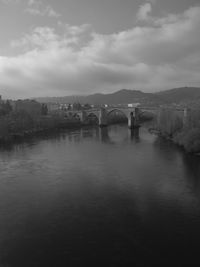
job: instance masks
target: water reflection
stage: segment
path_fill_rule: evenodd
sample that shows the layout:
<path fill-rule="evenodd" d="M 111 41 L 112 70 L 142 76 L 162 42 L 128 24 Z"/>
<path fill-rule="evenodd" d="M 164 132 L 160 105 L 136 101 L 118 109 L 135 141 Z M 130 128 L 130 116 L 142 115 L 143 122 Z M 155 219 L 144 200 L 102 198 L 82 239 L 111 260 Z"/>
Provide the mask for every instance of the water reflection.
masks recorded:
<path fill-rule="evenodd" d="M 175 162 L 178 156 L 179 159 L 180 153 L 181 152 L 179 148 L 169 140 L 167 140 L 161 137 L 157 137 L 154 142 L 153 144 L 156 151 L 161 160 L 163 159 L 164 160 L 174 162 Z"/>
<path fill-rule="evenodd" d="M 111 142 L 108 132 L 108 127 L 101 127 L 103 128 L 99 128 L 99 137 L 101 142 L 106 143 L 110 143 Z"/>
<path fill-rule="evenodd" d="M 32 136 L 17 140 L 13 142 L 8 143 L 4 144 L 4 143 L 0 144 L 0 152 L 5 151 L 10 151 L 18 149 L 22 149 L 28 146 L 35 145 L 45 140 L 51 140 L 51 142 L 59 142 L 66 139 L 70 142 L 79 143 L 85 139 L 94 139 L 99 141 L 103 143 L 107 143 L 114 144 L 120 141 L 126 142 L 128 140 L 135 141 L 136 143 L 140 141 L 139 128 L 133 129 L 129 129 L 123 124 L 121 125 L 116 125 L 107 127 L 99 128 L 98 126 L 90 127 L 85 127 L 80 129 L 72 130 L 64 130 L 60 132 L 53 132 L 37 134 L 36 136 Z M 116 134 L 116 131 L 120 131 L 120 134 Z M 127 129 L 127 131 L 124 130 Z"/>
<path fill-rule="evenodd" d="M 137 129 L 129 129 L 130 136 L 131 140 L 135 140 L 133 141 L 138 142 L 140 141 L 139 132 L 139 128 L 135 128 Z"/>
<path fill-rule="evenodd" d="M 116 125 L 103 128 L 93 127 L 67 131 L 47 137 L 29 139 L 27 143 L 17 144 L 7 151 L 2 149 L 0 155 L 0 266 L 19 267 L 30 266 L 99 266 L 149 266 L 160 264 L 159 266 L 187 263 L 200 263 L 198 254 L 199 250 L 200 230 L 200 196 L 199 192 L 200 184 L 200 159 L 185 153 L 171 143 L 152 135 L 143 127 L 134 131 L 127 130 L 127 125 Z"/>
<path fill-rule="evenodd" d="M 191 189 L 199 199 L 200 200 L 200 161 L 200 157 L 188 153 L 182 153 L 182 157 L 184 170 L 185 174 L 186 180 Z"/>
<path fill-rule="evenodd" d="M 126 125 L 120 125 L 122 126 L 117 125 L 119 126 L 115 126 L 99 128 L 99 135 L 100 139 L 98 139 L 102 142 L 109 143 L 111 144 L 112 143 L 114 144 L 120 142 L 127 142 L 128 140 L 135 141 L 136 143 L 140 141 L 139 134 L 139 128 L 133 129 L 128 129 L 128 127 L 127 126 L 127 131 L 125 131 L 126 127 Z M 120 131 L 120 134 L 115 134 L 116 132 L 114 131 L 113 133 L 113 129 L 115 129 L 116 127 L 117 131 Z M 121 130 L 120 128 L 121 126 Z"/>

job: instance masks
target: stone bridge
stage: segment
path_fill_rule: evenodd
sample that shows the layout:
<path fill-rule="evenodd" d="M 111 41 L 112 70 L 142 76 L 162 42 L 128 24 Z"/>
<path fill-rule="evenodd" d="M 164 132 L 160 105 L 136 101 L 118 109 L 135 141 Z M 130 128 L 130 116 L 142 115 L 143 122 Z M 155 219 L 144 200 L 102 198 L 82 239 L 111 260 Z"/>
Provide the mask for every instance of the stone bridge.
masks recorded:
<path fill-rule="evenodd" d="M 108 118 L 111 113 L 116 111 L 121 113 L 125 115 L 127 117 L 128 121 L 128 127 L 131 129 L 136 128 L 140 126 L 140 118 L 143 113 L 147 112 L 152 114 L 157 115 L 159 111 L 159 108 L 145 107 L 110 107 L 104 108 L 106 107 L 102 107 L 100 108 L 87 110 L 81 111 L 73 111 L 74 115 L 79 116 L 81 122 L 84 124 L 90 116 L 95 116 L 97 119 L 100 127 L 104 127 L 108 125 Z"/>

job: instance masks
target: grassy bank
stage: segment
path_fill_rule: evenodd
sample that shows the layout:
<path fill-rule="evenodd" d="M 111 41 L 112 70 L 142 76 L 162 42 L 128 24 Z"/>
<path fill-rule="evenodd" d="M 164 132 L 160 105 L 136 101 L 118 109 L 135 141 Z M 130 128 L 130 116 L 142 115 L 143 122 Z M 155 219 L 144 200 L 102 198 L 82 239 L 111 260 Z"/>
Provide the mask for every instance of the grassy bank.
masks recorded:
<path fill-rule="evenodd" d="M 188 115 L 184 123 L 183 124 L 183 119 L 179 116 L 177 115 L 175 111 L 168 109 L 163 109 L 160 113 L 157 124 L 157 129 L 161 136 L 170 139 L 175 143 L 183 147 L 187 152 L 196 153 L 200 153 L 200 110 L 191 110 Z"/>

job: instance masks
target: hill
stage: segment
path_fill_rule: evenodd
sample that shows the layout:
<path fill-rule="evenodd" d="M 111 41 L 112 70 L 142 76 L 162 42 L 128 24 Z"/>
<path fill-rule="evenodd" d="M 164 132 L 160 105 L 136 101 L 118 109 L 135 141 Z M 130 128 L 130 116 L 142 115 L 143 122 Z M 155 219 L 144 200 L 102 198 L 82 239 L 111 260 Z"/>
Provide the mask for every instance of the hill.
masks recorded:
<path fill-rule="evenodd" d="M 156 93 L 156 95 L 160 97 L 164 102 L 168 103 L 185 104 L 200 103 L 200 88 L 194 87 L 183 87 L 181 88 L 177 88 Z"/>
<path fill-rule="evenodd" d="M 155 106 L 166 104 L 194 105 L 200 107 L 200 88 L 194 87 L 184 87 L 180 88 L 176 88 L 156 93 L 145 93 L 141 91 L 137 90 L 123 89 L 119 91 L 109 94 L 101 94 L 101 93 L 84 96 L 79 95 L 75 96 L 55 97 L 51 97 L 37 98 L 36 100 L 40 102 L 74 103 L 77 102 L 84 104 L 85 103 L 98 105 L 105 104 L 120 104 L 137 103 L 141 103 L 142 105 Z"/>
<path fill-rule="evenodd" d="M 109 94 L 99 94 L 101 93 L 84 96 L 75 96 L 55 97 L 51 97 L 37 98 L 36 100 L 40 102 L 48 102 L 69 103 L 73 103 L 78 102 L 82 104 L 86 103 L 91 104 L 99 105 L 104 104 L 122 104 L 135 103 L 137 102 L 143 104 L 153 105 L 157 105 L 164 102 L 159 98 L 161 97 L 151 93 L 145 93 L 137 90 L 133 90 L 123 89 L 122 90 Z"/>

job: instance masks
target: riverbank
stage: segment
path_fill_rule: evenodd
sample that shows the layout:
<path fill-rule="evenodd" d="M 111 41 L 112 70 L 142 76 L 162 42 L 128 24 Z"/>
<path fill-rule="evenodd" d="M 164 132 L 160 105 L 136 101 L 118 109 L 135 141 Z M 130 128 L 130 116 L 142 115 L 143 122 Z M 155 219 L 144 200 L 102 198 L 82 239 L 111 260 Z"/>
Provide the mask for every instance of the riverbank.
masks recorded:
<path fill-rule="evenodd" d="M 190 110 L 186 116 L 181 115 L 175 111 L 169 108 L 163 108 L 160 112 L 155 125 L 154 128 L 158 135 L 159 135 L 166 139 L 170 140 L 174 143 L 184 148 L 185 151 L 189 153 L 198 154 L 200 153 L 200 110 Z"/>
<path fill-rule="evenodd" d="M 0 121 L 0 144 L 8 143 L 17 141 L 25 139 L 25 138 L 34 136 L 39 135 L 44 133 L 45 134 L 49 132 L 55 132 L 59 131 L 63 129 L 73 129 L 82 127 L 82 126 L 81 122 L 75 119 L 69 119 L 63 118 L 59 116 L 41 116 L 37 118 L 34 118 L 22 116 L 17 118 L 13 118 L 13 116 L 6 116 L 8 117 L 1 118 Z"/>
<path fill-rule="evenodd" d="M 187 153 L 190 153 L 195 155 L 200 156 L 200 129 L 198 128 L 192 129 L 184 128 L 180 131 L 175 133 L 174 135 L 172 134 L 166 134 L 166 132 L 163 133 L 162 131 L 156 128 L 148 128 L 149 132 L 165 139 L 172 142 L 178 146 L 183 148 Z"/>

